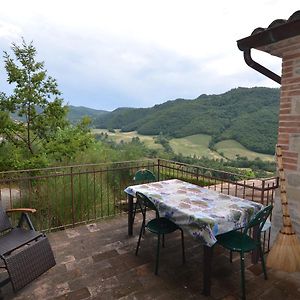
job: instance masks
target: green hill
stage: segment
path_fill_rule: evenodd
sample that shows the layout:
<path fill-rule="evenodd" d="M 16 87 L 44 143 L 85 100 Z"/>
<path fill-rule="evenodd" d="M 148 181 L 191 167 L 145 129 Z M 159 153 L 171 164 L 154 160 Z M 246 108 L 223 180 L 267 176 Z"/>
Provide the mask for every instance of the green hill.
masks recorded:
<path fill-rule="evenodd" d="M 71 123 L 76 123 L 80 121 L 84 116 L 88 116 L 91 118 L 92 122 L 98 117 L 107 113 L 109 112 L 102 110 L 98 110 L 80 106 L 79 107 L 70 105 L 68 107 L 69 109 L 68 114 L 67 116 Z"/>
<path fill-rule="evenodd" d="M 91 118 L 93 125 L 94 120 L 98 118 L 98 117 L 106 114 L 109 113 L 108 111 L 100 110 L 93 109 L 81 106 L 77 107 L 77 106 L 68 105 L 68 110 L 67 117 L 70 122 L 74 124 L 79 122 L 84 116 L 87 116 Z M 15 112 L 12 116 L 13 119 L 24 122 L 26 118 L 18 116 Z M 41 108 L 37 107 L 37 112 L 41 113 L 42 109 Z"/>
<path fill-rule="evenodd" d="M 173 101 L 168 101 L 162 104 L 149 108 L 119 108 L 111 112 L 98 117 L 94 122 L 94 126 L 98 128 L 121 128 L 123 132 L 136 131 L 140 134 L 147 135 L 155 135 L 162 133 L 171 137 L 179 138 L 197 134 L 204 134 L 211 135 L 212 139 L 210 143 L 211 148 L 217 143 L 221 141 L 230 139 L 238 141 L 244 146 L 252 151 L 270 154 L 273 154 L 277 136 L 279 101 L 279 89 L 258 87 L 254 88 L 241 88 L 233 89 L 223 94 L 217 95 L 202 95 L 193 100 L 178 99 Z"/>

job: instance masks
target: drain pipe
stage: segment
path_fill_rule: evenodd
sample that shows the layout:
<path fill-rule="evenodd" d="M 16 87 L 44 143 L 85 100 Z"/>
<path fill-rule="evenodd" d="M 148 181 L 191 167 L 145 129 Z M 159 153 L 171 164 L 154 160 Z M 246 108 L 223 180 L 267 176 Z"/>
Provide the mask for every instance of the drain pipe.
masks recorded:
<path fill-rule="evenodd" d="M 278 83 L 281 84 L 281 77 L 276 74 L 258 63 L 253 60 L 251 56 L 251 49 L 249 48 L 250 49 L 246 49 L 243 51 L 244 55 L 244 59 L 247 65 L 264 75 Z"/>

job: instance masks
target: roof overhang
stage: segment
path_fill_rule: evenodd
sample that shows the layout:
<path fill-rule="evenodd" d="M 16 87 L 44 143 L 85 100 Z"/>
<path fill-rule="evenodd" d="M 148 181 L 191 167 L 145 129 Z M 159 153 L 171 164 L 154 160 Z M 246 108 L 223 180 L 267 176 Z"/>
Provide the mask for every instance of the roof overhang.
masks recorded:
<path fill-rule="evenodd" d="M 263 28 L 259 27 L 254 30 L 251 35 L 245 38 L 238 40 L 237 43 L 239 49 L 244 52 L 244 58 L 247 65 L 264 75 L 280 84 L 281 84 L 281 77 L 258 63 L 252 59 L 251 54 L 251 49 L 256 49 L 271 53 L 272 55 L 277 54 L 268 51 L 269 45 L 274 45 L 279 42 L 287 39 L 291 39 L 297 36 L 300 36 L 300 9 L 290 16 L 288 20 L 280 19 L 275 20 L 270 24 L 268 28 Z"/>
<path fill-rule="evenodd" d="M 295 36 L 300 35 L 300 20 L 297 20 L 290 22 L 274 27 L 269 28 L 264 30 L 259 28 L 254 31 L 254 33 L 248 37 L 241 39 L 237 41 L 238 48 L 243 51 L 253 48 L 257 49 L 263 46 L 278 42 L 285 39 L 291 38 Z M 255 31 L 261 31 L 256 34 Z"/>
<path fill-rule="evenodd" d="M 238 46 L 241 51 L 244 51 L 248 49 L 254 48 L 256 49 L 266 45 L 272 44 L 295 36 L 300 35 L 300 11 L 296 11 L 287 21 L 281 19 L 273 21 L 269 26 L 269 27 L 265 29 L 260 27 L 255 29 L 250 36 L 244 38 L 237 41 Z"/>

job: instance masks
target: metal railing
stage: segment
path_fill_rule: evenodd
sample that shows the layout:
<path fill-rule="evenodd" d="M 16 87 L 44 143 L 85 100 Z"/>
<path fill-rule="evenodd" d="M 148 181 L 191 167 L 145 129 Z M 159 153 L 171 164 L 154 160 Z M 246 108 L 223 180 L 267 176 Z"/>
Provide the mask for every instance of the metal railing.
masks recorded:
<path fill-rule="evenodd" d="M 0 197 L 3 206 L 7 208 L 18 207 L 34 207 L 38 211 L 33 218 L 34 223 L 39 230 L 48 231 L 62 229 L 79 224 L 95 221 L 102 218 L 114 216 L 126 211 L 127 201 L 124 189 L 128 186 L 133 184 L 133 176 L 138 169 L 145 168 L 149 169 L 156 174 L 158 180 L 164 180 L 172 178 L 180 179 L 221 192 L 266 204 L 273 203 L 275 189 L 278 187 L 278 178 L 264 179 L 250 179 L 238 174 L 230 173 L 198 166 L 160 159 L 129 161 L 101 164 L 92 164 L 14 171 L 0 172 L 0 186 L 1 190 Z M 264 235 L 264 249 L 269 250 L 270 229 Z"/>
<path fill-rule="evenodd" d="M 16 207 L 33 207 L 37 209 L 38 213 L 33 216 L 34 223 L 38 229 L 48 231 L 58 229 L 62 229 L 79 224 L 94 221 L 103 218 L 117 215 L 123 211 L 124 201 L 126 197 L 124 190 L 128 185 L 133 184 L 132 178 L 136 171 L 141 168 L 147 168 L 154 171 L 158 161 L 147 160 L 142 161 L 131 161 L 103 164 L 75 165 L 71 166 L 3 172 L 0 173 L 0 185 L 1 189 L 0 198 L 2 205 L 7 208 Z"/>

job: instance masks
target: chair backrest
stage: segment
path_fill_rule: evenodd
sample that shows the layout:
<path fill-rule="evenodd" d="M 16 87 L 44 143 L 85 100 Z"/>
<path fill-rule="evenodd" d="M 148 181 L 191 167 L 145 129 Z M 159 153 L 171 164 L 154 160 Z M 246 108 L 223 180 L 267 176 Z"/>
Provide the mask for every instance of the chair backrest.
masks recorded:
<path fill-rule="evenodd" d="M 243 231 L 245 233 L 247 233 L 250 228 L 257 226 L 258 234 L 260 234 L 267 219 L 270 215 L 272 211 L 273 207 L 273 205 L 268 205 L 262 210 L 257 213 L 253 219 L 249 221 L 249 222 L 245 227 Z"/>
<path fill-rule="evenodd" d="M 0 204 L 0 233 L 4 231 L 12 228 L 12 226 L 10 222 L 9 218 L 5 211 L 1 206 Z"/>
<path fill-rule="evenodd" d="M 137 171 L 133 179 L 136 184 L 139 184 L 148 182 L 152 182 L 156 181 L 156 177 L 150 170 L 146 169 L 141 169 Z"/>
<path fill-rule="evenodd" d="M 159 213 L 156 207 L 152 201 L 151 203 L 151 201 L 147 196 L 142 193 L 138 192 L 136 192 L 136 197 L 142 213 L 144 218 L 145 218 L 146 208 L 147 210 L 147 208 L 155 211 L 156 212 L 156 216 L 159 217 Z"/>

